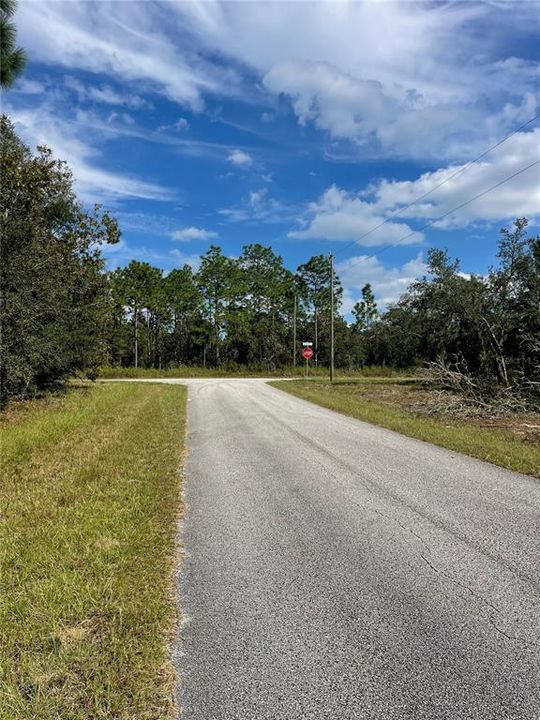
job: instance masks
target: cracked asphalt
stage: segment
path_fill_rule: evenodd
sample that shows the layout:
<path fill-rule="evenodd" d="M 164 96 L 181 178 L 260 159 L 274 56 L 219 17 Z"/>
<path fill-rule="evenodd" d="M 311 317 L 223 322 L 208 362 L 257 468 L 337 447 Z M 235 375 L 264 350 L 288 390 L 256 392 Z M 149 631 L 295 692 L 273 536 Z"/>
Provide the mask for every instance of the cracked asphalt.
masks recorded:
<path fill-rule="evenodd" d="M 189 380 L 188 447 L 186 490 L 187 512 L 181 536 L 186 552 L 179 578 L 179 601 L 184 620 L 174 654 L 180 677 L 178 701 L 182 720 L 261 720 L 402 718 L 540 720 L 540 482 L 530 478 L 328 411 L 274 389 L 259 380 Z"/>

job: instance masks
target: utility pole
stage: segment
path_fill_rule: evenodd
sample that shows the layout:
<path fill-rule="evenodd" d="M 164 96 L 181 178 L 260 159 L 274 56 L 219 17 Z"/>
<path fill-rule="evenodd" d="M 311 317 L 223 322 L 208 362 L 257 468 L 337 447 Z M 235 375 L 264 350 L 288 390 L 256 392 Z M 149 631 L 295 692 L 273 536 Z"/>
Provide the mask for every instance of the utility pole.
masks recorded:
<path fill-rule="evenodd" d="M 293 324 L 293 367 L 296 367 L 297 345 L 296 329 L 297 321 L 297 296 L 295 293 L 294 298 Z"/>
<path fill-rule="evenodd" d="M 135 303 L 134 310 L 134 326 L 135 330 L 134 347 L 134 354 L 135 368 L 138 368 L 138 354 L 139 349 L 138 340 L 138 308 Z"/>
<path fill-rule="evenodd" d="M 331 253 L 329 257 L 330 263 L 330 291 L 331 296 L 330 301 L 330 314 L 331 312 L 330 321 L 330 382 L 333 383 L 335 371 L 334 370 L 334 300 L 334 257 Z"/>

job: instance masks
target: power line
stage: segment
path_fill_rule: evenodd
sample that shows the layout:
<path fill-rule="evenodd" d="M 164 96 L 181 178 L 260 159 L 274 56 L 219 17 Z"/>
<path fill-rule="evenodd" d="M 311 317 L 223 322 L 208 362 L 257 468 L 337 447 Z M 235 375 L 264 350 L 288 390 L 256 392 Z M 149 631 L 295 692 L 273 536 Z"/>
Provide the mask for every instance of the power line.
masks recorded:
<path fill-rule="evenodd" d="M 391 214 L 377 225 L 339 249 L 335 254 L 336 256 L 344 251 L 349 247 L 356 244 L 361 240 L 367 237 L 394 218 L 437 190 L 448 182 L 464 172 L 471 166 L 476 163 L 488 154 L 511 138 L 525 127 L 540 118 L 540 112 L 538 114 L 525 122 L 508 135 L 497 142 L 488 148 L 475 158 L 459 168 L 453 173 L 428 191 L 419 196 L 408 204 L 400 208 Z"/>
<path fill-rule="evenodd" d="M 454 212 L 468 205 L 521 174 L 540 163 L 540 160 L 537 160 L 532 163 L 510 175 L 466 201 L 458 205 L 439 216 L 429 221 L 419 228 L 404 235 L 395 242 L 385 247 L 381 250 L 375 253 L 357 258 L 357 262 L 353 262 L 352 266 L 356 265 L 378 256 L 384 252 L 399 245 L 405 240 L 417 233 L 422 231 L 435 223 L 440 221 Z"/>

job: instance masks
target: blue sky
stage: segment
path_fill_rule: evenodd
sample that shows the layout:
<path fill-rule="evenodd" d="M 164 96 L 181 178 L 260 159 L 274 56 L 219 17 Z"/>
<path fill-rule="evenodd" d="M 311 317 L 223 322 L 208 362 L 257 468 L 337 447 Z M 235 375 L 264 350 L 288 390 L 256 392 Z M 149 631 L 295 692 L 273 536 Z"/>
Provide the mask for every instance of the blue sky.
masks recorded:
<path fill-rule="evenodd" d="M 351 307 L 365 282 L 371 282 L 382 305 L 395 300 L 413 278 L 424 273 L 427 247 L 444 246 L 461 259 L 464 272 L 484 272 L 494 260 L 499 227 L 524 214 L 536 225 L 540 216 L 540 165 L 519 172 L 539 158 L 540 121 L 532 122 L 477 163 L 465 168 L 468 162 L 539 113 L 539 6 L 537 2 L 496 0 L 488 2 L 188 2 L 58 2 L 22 0 L 17 13 L 19 40 L 31 59 L 26 72 L 2 103 L 29 144 L 46 143 L 73 168 L 79 194 L 86 203 L 101 202 L 118 216 L 124 234 L 121 244 L 106 251 L 111 267 L 141 258 L 166 270 L 196 260 L 214 242 L 234 257 L 247 242 L 270 244 L 292 269 L 318 252 L 333 252 L 345 287 L 345 312 Z M 516 172 L 516 177 L 439 222 L 435 219 Z M 407 210 L 406 205 L 442 182 L 442 186 Z"/>

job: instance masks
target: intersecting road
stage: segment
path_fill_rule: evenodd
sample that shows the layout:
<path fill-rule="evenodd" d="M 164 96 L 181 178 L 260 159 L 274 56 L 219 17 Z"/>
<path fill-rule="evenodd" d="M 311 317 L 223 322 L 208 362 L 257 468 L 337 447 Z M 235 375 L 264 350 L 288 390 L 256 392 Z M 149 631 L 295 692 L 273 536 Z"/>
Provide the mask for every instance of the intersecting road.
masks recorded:
<path fill-rule="evenodd" d="M 339 415 L 295 398 L 256 380 L 189 380 L 188 449 L 186 488 L 187 513 L 182 533 L 186 554 L 179 577 L 180 603 L 184 617 L 175 656 L 181 680 L 178 698 L 183 720 L 393 719 L 398 718 L 539 720 L 540 712 L 540 481 Z"/>

